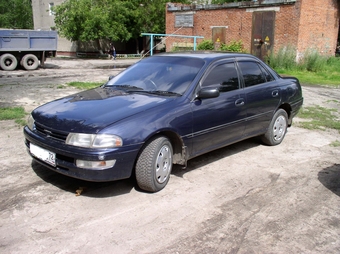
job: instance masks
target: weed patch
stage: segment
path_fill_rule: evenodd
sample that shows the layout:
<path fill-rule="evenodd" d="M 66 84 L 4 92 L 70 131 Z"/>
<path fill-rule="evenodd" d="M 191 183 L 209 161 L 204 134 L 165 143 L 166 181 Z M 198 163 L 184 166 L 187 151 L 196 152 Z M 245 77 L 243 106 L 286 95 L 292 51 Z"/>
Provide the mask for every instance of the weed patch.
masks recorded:
<path fill-rule="evenodd" d="M 26 114 L 24 108 L 22 107 L 12 107 L 14 108 L 8 107 L 4 107 L 6 108 L 0 108 L 0 120 L 12 120 L 21 118 L 25 117 Z"/>
<path fill-rule="evenodd" d="M 335 109 L 330 109 L 319 106 L 314 106 L 312 107 L 303 107 L 300 111 L 298 115 L 298 117 L 299 117 L 305 120 L 306 121 L 299 122 L 298 125 L 304 128 L 309 129 L 317 129 L 324 130 L 328 128 L 333 129 L 340 131 L 340 123 L 335 114 L 338 111 Z"/>

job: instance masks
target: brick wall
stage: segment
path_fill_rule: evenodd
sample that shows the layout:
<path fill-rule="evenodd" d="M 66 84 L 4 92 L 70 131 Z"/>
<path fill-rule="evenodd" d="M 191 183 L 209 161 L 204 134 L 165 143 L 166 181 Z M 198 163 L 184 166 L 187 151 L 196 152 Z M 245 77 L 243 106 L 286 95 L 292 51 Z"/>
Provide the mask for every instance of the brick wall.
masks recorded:
<path fill-rule="evenodd" d="M 280 11 L 276 12 L 275 29 L 274 52 L 278 50 L 283 47 L 291 46 L 296 48 L 298 43 L 299 33 L 299 15 L 300 17 L 299 3 L 294 5 L 280 6 Z"/>
<path fill-rule="evenodd" d="M 189 10 L 169 11 L 166 12 L 166 33 L 170 34 L 174 33 L 183 35 L 202 36 L 208 40 L 212 40 L 212 31 L 213 27 L 223 26 L 226 27 L 225 38 L 221 38 L 221 42 L 226 42 L 242 40 L 245 47 L 246 51 L 251 52 L 252 38 L 252 27 L 253 11 L 260 11 L 273 10 L 276 12 L 275 17 L 274 40 L 273 50 L 276 51 L 280 48 L 289 45 L 295 47 L 300 54 L 310 48 L 317 48 L 321 54 L 334 55 L 337 42 L 339 26 L 339 5 L 337 0 L 297 0 L 292 4 L 284 4 L 258 7 L 254 8 L 218 8 L 207 10 L 195 10 L 194 8 Z M 182 13 L 193 13 L 194 21 L 193 27 L 175 27 L 175 15 Z M 176 44 L 180 42 L 193 42 L 193 39 L 183 39 L 176 37 L 168 37 L 166 41 L 166 50 L 171 51 Z M 201 42 L 203 39 L 198 39 L 197 42 Z"/>
<path fill-rule="evenodd" d="M 300 53 L 305 51 L 309 48 L 317 48 L 320 53 L 327 55 L 334 55 L 335 50 L 337 42 L 339 27 L 339 9 L 340 7 L 337 0 L 300 0 L 300 15 L 299 36 L 297 48 Z"/>
<path fill-rule="evenodd" d="M 219 10 L 206 10 L 196 11 L 194 14 L 194 27 L 190 28 L 186 27 L 182 28 L 174 26 L 176 12 L 167 12 L 166 19 L 166 34 L 176 34 L 196 36 L 203 36 L 205 40 L 212 40 L 212 27 L 222 26 L 226 27 L 226 38 L 220 38 L 222 42 L 226 42 L 227 43 L 233 40 L 242 40 L 244 43 L 246 48 L 250 50 L 251 28 L 252 13 L 247 13 L 245 9 L 240 10 L 234 9 L 221 9 Z M 181 39 L 177 37 L 168 37 L 166 43 L 167 51 L 171 51 L 175 43 L 188 41 L 193 42 L 193 39 Z M 197 42 L 200 42 L 204 39 L 198 39 Z"/>

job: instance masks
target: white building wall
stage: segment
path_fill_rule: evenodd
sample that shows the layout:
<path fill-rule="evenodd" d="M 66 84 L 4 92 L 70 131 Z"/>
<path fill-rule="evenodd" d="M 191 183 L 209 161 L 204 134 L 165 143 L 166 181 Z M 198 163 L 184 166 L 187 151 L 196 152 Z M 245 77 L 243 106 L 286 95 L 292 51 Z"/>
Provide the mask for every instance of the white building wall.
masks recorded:
<path fill-rule="evenodd" d="M 65 1 L 63 0 L 32 0 L 33 17 L 34 25 L 34 30 L 54 30 L 55 28 L 54 16 L 52 11 L 50 7 L 59 5 Z M 77 43 L 71 42 L 63 37 L 59 37 L 58 42 L 57 55 L 75 55 L 77 48 Z"/>

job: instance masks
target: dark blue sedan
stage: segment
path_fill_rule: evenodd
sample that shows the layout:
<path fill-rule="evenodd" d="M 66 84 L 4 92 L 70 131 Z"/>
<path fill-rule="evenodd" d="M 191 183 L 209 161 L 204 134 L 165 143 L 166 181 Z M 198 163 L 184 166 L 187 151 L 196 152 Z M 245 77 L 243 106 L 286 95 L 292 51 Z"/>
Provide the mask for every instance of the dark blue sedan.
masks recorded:
<path fill-rule="evenodd" d="M 39 107 L 33 111 L 24 129 L 25 141 L 29 154 L 38 162 L 55 171 L 76 178 L 92 181 L 109 181 L 127 178 L 135 175 L 139 187 L 146 191 L 155 192 L 164 188 L 168 182 L 173 164 L 186 165 L 189 159 L 211 151 L 254 136 L 261 136 L 264 143 L 268 145 L 277 145 L 281 143 L 293 118 L 298 112 L 303 102 L 301 87 L 297 78 L 282 78 L 264 63 L 252 55 L 244 54 L 199 52 L 165 53 L 146 58 L 133 65 L 100 87 L 82 92 L 56 100 Z"/>

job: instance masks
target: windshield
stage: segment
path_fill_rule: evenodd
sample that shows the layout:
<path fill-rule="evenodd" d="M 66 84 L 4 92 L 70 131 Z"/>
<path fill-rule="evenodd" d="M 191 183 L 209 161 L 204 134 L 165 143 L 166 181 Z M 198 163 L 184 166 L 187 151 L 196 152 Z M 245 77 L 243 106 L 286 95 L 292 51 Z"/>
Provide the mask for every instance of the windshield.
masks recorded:
<path fill-rule="evenodd" d="M 140 92 L 162 92 L 162 94 L 177 94 L 182 95 L 186 90 L 204 64 L 202 59 L 182 57 L 177 57 L 171 56 L 167 57 L 161 56 L 154 56 L 152 57 L 146 58 L 127 69 L 109 81 L 105 86 L 108 87 L 113 87 L 129 91 Z"/>

